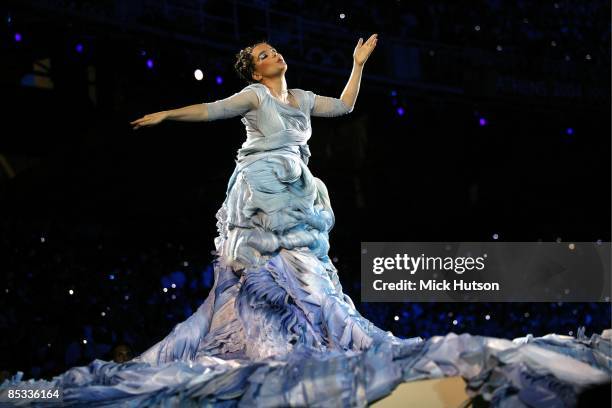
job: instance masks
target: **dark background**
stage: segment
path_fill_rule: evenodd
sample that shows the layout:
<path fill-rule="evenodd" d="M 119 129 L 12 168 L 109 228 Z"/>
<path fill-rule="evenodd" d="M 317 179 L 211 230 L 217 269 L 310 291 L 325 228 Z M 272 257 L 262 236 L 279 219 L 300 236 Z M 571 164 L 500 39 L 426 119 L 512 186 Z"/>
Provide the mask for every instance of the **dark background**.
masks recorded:
<path fill-rule="evenodd" d="M 134 132 L 128 123 L 147 113 L 225 98 L 245 87 L 231 69 L 237 51 L 265 38 L 282 53 L 288 64 L 287 85 L 338 98 L 349 77 L 356 40 L 378 33 L 378 46 L 367 62 L 356 107 L 349 116 L 312 119 L 310 168 L 328 187 L 337 221 L 330 235 L 331 253 L 344 287 L 366 318 L 402 337 L 442 335 L 451 331 L 509 338 L 555 332 L 575 335 L 578 326 L 585 326 L 588 335 L 610 327 L 610 303 L 459 304 L 443 303 L 359 303 L 359 254 L 361 241 L 610 241 L 610 7 L 608 2 L 473 1 L 468 5 L 446 0 L 409 2 L 227 1 L 28 1 L 6 1 L 0 8 L 2 124 L 0 143 L 0 287 L 1 370 L 26 372 L 26 378 L 54 375 L 97 358 L 109 359 L 112 346 L 127 343 L 137 355 L 166 335 L 175 324 L 185 319 L 204 301 L 212 284 L 211 265 L 216 218 L 245 133 L 239 118 L 205 123 L 168 122 Z M 197 67 L 205 73 L 202 82 L 193 77 Z"/>

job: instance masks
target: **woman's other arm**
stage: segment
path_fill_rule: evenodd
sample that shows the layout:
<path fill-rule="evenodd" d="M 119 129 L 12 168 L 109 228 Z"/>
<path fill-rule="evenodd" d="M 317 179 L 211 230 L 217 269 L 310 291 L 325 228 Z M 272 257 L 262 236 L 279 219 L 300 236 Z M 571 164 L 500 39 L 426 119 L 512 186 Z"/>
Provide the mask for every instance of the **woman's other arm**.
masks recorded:
<path fill-rule="evenodd" d="M 208 103 L 201 103 L 187 106 L 175 109 L 162 111 L 146 115 L 130 123 L 134 130 L 146 126 L 152 126 L 166 120 L 190 122 L 205 121 L 205 122 L 238 116 L 258 107 L 259 103 L 256 93 L 251 89 L 245 89 L 227 98 Z"/>
<path fill-rule="evenodd" d="M 346 86 L 343 91 L 340 98 L 351 110 L 354 108 L 359 91 L 362 74 L 364 65 L 370 55 L 376 46 L 377 42 L 377 34 L 372 34 L 368 40 L 364 43 L 362 38 L 359 39 L 353 54 L 353 59 L 354 61 L 352 71 Z"/>
<path fill-rule="evenodd" d="M 364 44 L 362 38 L 359 39 L 353 55 L 354 62 L 351 74 L 347 83 L 341 95 L 340 99 L 326 96 L 314 95 L 314 101 L 313 108 L 311 112 L 311 116 L 317 116 L 330 117 L 343 115 L 353 111 L 359 91 L 362 74 L 364 65 L 367 59 L 374 49 L 377 42 L 377 34 L 373 34 Z"/>

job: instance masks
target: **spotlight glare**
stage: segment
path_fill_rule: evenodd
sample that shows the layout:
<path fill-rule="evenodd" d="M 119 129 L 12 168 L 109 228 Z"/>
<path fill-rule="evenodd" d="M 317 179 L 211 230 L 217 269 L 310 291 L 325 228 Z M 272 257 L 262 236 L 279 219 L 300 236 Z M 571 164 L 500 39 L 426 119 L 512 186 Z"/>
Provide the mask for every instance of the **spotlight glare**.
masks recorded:
<path fill-rule="evenodd" d="M 202 70 L 198 69 L 197 68 L 194 72 L 195 79 L 199 81 L 201 81 L 202 80 L 204 75 L 203 74 Z"/>

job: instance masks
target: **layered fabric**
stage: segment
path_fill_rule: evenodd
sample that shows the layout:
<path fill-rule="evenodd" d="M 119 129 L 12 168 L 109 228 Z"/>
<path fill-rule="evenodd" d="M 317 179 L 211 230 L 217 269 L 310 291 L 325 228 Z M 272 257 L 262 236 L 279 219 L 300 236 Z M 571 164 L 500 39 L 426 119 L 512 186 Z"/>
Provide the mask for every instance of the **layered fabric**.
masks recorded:
<path fill-rule="evenodd" d="M 192 316 L 180 323 L 163 339 L 131 361 L 123 364 L 96 360 L 84 367 L 75 367 L 45 383 L 64 388 L 64 405 L 98 406 L 236 406 L 252 407 L 317 406 L 362 407 L 389 394 L 401 382 L 460 375 L 466 380 L 469 395 L 480 395 L 495 406 L 573 406 L 582 390 L 610 381 L 612 370 L 610 330 L 587 338 L 582 331 L 577 337 L 550 335 L 541 338 L 527 337 L 511 340 L 451 333 L 445 336 L 402 339 L 376 326 L 359 313 L 350 297 L 343 292 L 336 269 L 329 257 L 329 235 L 335 221 L 327 186 L 308 169 L 311 116 L 331 117 L 346 114 L 353 110 L 340 100 L 297 89 L 290 90 L 296 105 L 289 105 L 273 97 L 266 86 L 254 83 L 228 98 L 207 104 L 209 121 L 241 115 L 248 137 L 238 152 L 235 169 L 230 178 L 225 200 L 216 215 L 218 234 L 215 240 L 214 284 L 206 300 Z M 3 384 L 1 390 L 21 382 L 20 374 Z"/>

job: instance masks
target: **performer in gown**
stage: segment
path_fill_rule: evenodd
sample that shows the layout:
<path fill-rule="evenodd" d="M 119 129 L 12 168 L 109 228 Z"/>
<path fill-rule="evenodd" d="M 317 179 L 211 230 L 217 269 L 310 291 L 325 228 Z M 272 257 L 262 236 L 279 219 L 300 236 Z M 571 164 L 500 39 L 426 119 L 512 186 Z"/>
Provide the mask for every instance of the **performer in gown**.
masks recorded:
<path fill-rule="evenodd" d="M 288 89 L 285 78 L 287 66 L 280 53 L 266 41 L 246 48 L 237 55 L 236 72 L 250 84 L 226 99 L 150 114 L 131 122 L 135 129 L 155 125 L 165 120 L 210 121 L 241 116 L 246 129 L 246 139 L 237 155 L 236 166 L 228 184 L 225 200 L 217 213 L 218 236 L 215 240 L 214 284 L 206 300 L 192 316 L 175 326 L 169 335 L 129 362 L 118 363 L 95 360 L 87 366 L 73 368 L 47 382 L 34 382 L 63 387 L 64 403 L 88 406 L 203 406 L 364 406 L 389 394 L 400 382 L 459 375 L 467 381 L 469 395 L 481 395 L 495 406 L 538 406 L 543 400 L 553 406 L 572 406 L 581 390 L 611 380 L 610 330 L 587 338 L 582 331 L 577 338 L 552 334 L 538 339 L 529 335 L 514 341 L 466 334 L 403 339 L 377 327 L 359 313 L 350 297 L 343 293 L 336 269 L 329 257 L 329 233 L 335 221 L 326 185 L 308 169 L 311 116 L 334 117 L 351 113 L 356 103 L 364 64 L 378 43 L 376 33 L 364 41 L 360 38 L 353 53 L 354 65 L 348 82 L 339 99 L 296 88 Z M 0 388 L 25 384 L 20 372 Z"/>

